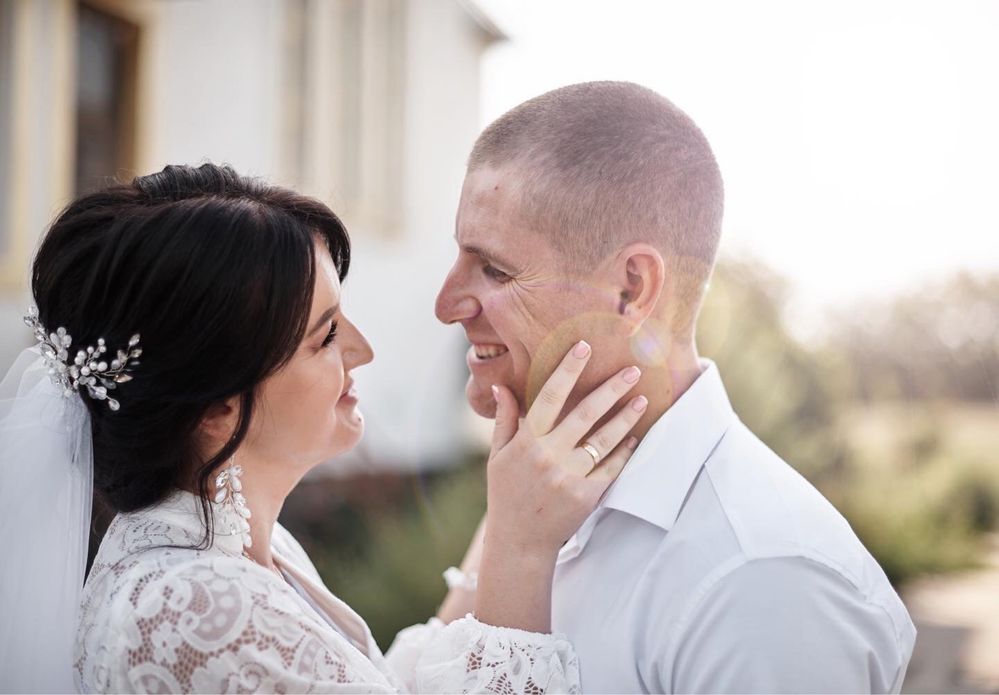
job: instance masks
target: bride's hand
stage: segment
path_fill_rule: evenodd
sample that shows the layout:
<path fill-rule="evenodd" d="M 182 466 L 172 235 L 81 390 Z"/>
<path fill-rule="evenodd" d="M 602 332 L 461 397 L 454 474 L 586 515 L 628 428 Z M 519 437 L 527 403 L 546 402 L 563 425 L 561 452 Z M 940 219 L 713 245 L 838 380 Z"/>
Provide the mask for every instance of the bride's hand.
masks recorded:
<path fill-rule="evenodd" d="M 635 366 L 624 369 L 608 379 L 588 395 L 559 422 L 560 412 L 591 355 L 590 346 L 581 341 L 573 347 L 546 382 L 522 423 L 518 426 L 518 404 L 509 389 L 494 386 L 497 408 L 491 454 L 487 466 L 487 542 L 511 552 L 532 557 L 552 558 L 593 510 L 604 492 L 620 473 L 638 442 L 633 436 L 622 442 L 646 410 L 647 400 L 638 395 L 621 406 L 616 414 L 584 441 L 587 434 L 639 380 L 640 372 Z M 587 445 L 599 455 L 597 461 L 582 445 Z"/>
<path fill-rule="evenodd" d="M 547 381 L 522 423 L 518 427 L 518 405 L 511 391 L 495 386 L 497 405 L 492 451 L 487 466 L 487 515 L 475 607 L 476 618 L 485 623 L 537 632 L 550 632 L 552 578 L 559 549 L 593 510 L 604 492 L 618 476 L 637 444 L 635 437 L 622 441 L 647 408 L 647 400 L 641 395 L 629 400 L 585 442 L 581 441 L 622 396 L 636 385 L 640 371 L 632 366 L 611 377 L 582 400 L 556 427 L 559 415 L 590 356 L 590 346 L 578 342 Z M 582 445 L 587 443 L 597 451 L 598 462 Z"/>

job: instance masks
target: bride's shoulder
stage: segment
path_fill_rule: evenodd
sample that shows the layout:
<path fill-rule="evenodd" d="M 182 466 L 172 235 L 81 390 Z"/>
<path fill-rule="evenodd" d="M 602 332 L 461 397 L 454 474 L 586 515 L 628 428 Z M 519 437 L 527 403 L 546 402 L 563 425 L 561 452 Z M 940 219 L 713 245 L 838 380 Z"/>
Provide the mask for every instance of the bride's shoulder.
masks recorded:
<path fill-rule="evenodd" d="M 271 578 L 265 569 L 248 560 L 235 549 L 223 547 L 217 542 L 206 547 L 202 535 L 143 513 L 130 513 L 116 515 L 104 536 L 87 580 L 86 593 L 99 593 L 112 600 L 119 595 L 127 596 L 133 608 L 142 597 L 161 594 L 169 587 L 186 586 L 206 585 L 213 582 L 216 588 L 223 584 L 236 586 L 245 591 L 267 592 L 267 584 Z"/>
<path fill-rule="evenodd" d="M 95 569 L 119 564 L 123 562 L 129 563 L 141 554 L 145 559 L 172 555 L 194 559 L 200 556 L 199 546 L 203 545 L 203 535 L 199 537 L 189 529 L 140 511 L 116 514 L 102 538 L 94 563 Z M 178 553 L 169 553 L 175 549 Z"/>
<path fill-rule="evenodd" d="M 353 677 L 363 671 L 363 664 L 347 663 L 342 639 L 303 613 L 292 588 L 272 572 L 227 547 L 203 549 L 145 543 L 113 545 L 131 549 L 128 554 L 106 552 L 106 559 L 117 558 L 113 563 L 96 564 L 88 578 L 76 644 L 76 666 L 83 683 L 107 685 L 91 689 L 106 691 L 150 691 L 141 683 L 153 673 L 174 684 L 165 689 L 172 692 L 213 692 L 232 673 L 240 673 L 247 663 L 263 663 L 264 672 L 283 681 L 261 686 L 263 691 L 305 691 L 310 685 L 307 679 L 286 688 L 284 680 L 297 678 L 292 653 L 286 653 L 290 635 L 308 635 L 299 644 L 323 645 L 331 656 L 320 666 L 334 673 Z M 109 534 L 114 544 L 119 534 L 138 533 L 125 518 Z M 159 540 L 175 540 L 173 531 L 164 531 Z"/>
<path fill-rule="evenodd" d="M 220 625 L 230 625 L 232 634 L 239 637 L 243 626 L 251 624 L 253 615 L 295 615 L 300 611 L 287 586 L 272 573 L 245 557 L 227 555 L 216 551 L 174 547 L 147 547 L 120 558 L 115 564 L 94 567 L 84 589 L 80 628 L 84 643 L 99 635 L 110 653 L 120 654 L 142 648 L 144 631 L 168 629 L 159 626 L 186 625 L 205 635 L 206 644 L 214 639 Z"/>

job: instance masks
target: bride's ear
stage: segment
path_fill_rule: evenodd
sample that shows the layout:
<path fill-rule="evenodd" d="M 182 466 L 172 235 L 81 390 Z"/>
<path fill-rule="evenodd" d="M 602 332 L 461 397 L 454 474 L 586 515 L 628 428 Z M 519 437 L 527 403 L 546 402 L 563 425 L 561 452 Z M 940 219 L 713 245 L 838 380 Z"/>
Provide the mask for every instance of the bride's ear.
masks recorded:
<path fill-rule="evenodd" d="M 240 396 L 234 396 L 224 401 L 211 405 L 202 418 L 198 428 L 199 434 L 206 444 L 214 445 L 214 447 L 220 447 L 230 440 L 235 432 L 238 420 Z"/>
<path fill-rule="evenodd" d="M 636 243 L 623 248 L 618 257 L 615 280 L 619 291 L 617 313 L 625 319 L 624 324 L 630 333 L 637 331 L 654 310 L 658 303 L 665 284 L 665 265 L 661 252 L 651 245 L 644 243 Z"/>

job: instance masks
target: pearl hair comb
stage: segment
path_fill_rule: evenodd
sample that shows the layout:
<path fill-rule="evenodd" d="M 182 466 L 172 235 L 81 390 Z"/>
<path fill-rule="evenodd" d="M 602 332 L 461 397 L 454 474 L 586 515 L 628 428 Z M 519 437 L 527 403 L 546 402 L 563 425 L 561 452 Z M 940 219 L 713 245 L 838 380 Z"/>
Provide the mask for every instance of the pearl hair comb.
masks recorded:
<path fill-rule="evenodd" d="M 50 333 L 39 321 L 37 307 L 31 306 L 24 318 L 25 324 L 33 329 L 50 376 L 53 382 L 62 388 L 64 398 L 78 392 L 81 386 L 85 387 L 91 398 L 105 400 L 112 411 L 117 411 L 120 406 L 119 402 L 107 394 L 119 385 L 132 379 L 127 370 L 140 364 L 137 359 L 143 352 L 139 346 L 140 334 L 134 334 L 128 342 L 127 348 L 117 350 L 116 356 L 109 363 L 101 357 L 107 352 L 104 338 L 98 339 L 97 345 L 78 350 L 71 362 L 68 351 L 72 345 L 72 338 L 63 326 Z"/>

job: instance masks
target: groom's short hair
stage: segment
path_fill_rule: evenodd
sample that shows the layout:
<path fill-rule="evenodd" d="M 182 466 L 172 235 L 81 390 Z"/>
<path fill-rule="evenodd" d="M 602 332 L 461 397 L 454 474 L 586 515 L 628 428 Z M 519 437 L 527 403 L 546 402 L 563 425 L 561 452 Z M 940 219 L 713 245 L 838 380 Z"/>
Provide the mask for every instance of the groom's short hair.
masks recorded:
<path fill-rule="evenodd" d="M 566 259 L 569 269 L 582 273 L 617 249 L 636 240 L 651 243 L 662 251 L 682 305 L 689 305 L 690 331 L 715 259 L 720 236 L 723 202 L 723 187 L 719 168 L 706 138 L 690 117 L 664 97 L 645 87 L 629 82 L 589 82 L 556 89 L 524 102 L 494 121 L 477 139 L 468 162 L 468 172 L 487 167 L 516 169 L 525 223 L 544 234 Z"/>

